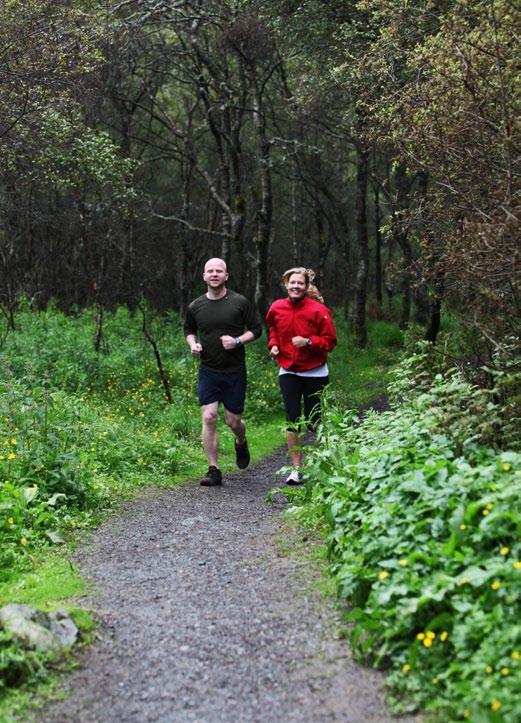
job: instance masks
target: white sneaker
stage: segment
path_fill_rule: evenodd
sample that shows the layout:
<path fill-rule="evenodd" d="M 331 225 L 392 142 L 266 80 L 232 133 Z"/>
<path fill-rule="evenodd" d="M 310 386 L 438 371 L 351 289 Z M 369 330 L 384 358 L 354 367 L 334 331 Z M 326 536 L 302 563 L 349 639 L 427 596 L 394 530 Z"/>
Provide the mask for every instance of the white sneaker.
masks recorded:
<path fill-rule="evenodd" d="M 302 474 L 298 469 L 293 469 L 290 473 L 286 479 L 286 484 L 289 485 L 294 486 L 303 484 Z"/>

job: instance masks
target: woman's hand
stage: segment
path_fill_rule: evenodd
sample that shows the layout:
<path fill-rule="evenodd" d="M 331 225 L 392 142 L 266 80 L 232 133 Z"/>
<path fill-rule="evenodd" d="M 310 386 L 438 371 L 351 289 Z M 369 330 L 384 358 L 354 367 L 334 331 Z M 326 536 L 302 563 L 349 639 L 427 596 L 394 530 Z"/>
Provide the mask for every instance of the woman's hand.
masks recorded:
<path fill-rule="evenodd" d="M 275 345 L 270 348 L 269 353 L 272 360 L 276 359 L 276 358 L 279 354 L 279 349 L 277 345 Z"/>
<path fill-rule="evenodd" d="M 300 348 L 308 345 L 308 338 L 306 337 L 299 336 L 295 336 L 293 337 L 292 338 L 292 343 L 296 348 Z"/>

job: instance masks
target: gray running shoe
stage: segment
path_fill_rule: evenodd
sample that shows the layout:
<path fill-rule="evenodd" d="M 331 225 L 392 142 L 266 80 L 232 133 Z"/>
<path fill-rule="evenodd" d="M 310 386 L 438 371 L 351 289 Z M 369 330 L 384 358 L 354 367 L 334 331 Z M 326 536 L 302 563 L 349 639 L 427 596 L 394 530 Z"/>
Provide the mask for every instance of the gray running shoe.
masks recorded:
<path fill-rule="evenodd" d="M 222 473 L 217 467 L 213 466 L 209 466 L 208 470 L 205 476 L 200 483 L 201 486 L 218 486 L 222 485 Z"/>

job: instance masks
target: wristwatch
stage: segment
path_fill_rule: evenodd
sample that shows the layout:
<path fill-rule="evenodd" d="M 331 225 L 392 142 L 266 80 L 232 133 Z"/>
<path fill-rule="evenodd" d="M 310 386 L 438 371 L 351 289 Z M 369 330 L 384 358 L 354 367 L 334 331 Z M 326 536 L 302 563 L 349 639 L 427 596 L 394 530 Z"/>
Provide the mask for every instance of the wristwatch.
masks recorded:
<path fill-rule="evenodd" d="M 241 337 L 236 337 L 235 339 L 235 343 L 237 347 L 241 345 L 242 343 L 241 339 L 239 338 Z"/>
<path fill-rule="evenodd" d="M 312 343 L 311 338 L 308 337 L 306 340 L 306 345 L 307 347 L 311 347 Z"/>

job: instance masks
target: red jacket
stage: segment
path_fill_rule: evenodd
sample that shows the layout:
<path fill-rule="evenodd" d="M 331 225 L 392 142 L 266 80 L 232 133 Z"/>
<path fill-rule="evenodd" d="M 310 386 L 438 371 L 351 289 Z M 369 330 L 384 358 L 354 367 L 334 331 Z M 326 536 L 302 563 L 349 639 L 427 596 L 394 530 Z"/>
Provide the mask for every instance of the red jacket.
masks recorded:
<path fill-rule="evenodd" d="M 279 347 L 278 363 L 282 368 L 296 372 L 307 371 L 322 365 L 327 362 L 327 354 L 336 346 L 336 334 L 331 313 L 327 307 L 317 301 L 306 296 L 297 302 L 293 302 L 286 298 L 274 301 L 268 311 L 266 317 L 268 328 L 268 349 L 275 345 Z M 295 336 L 309 337 L 312 345 L 299 348 L 293 346 L 291 339 Z"/>

